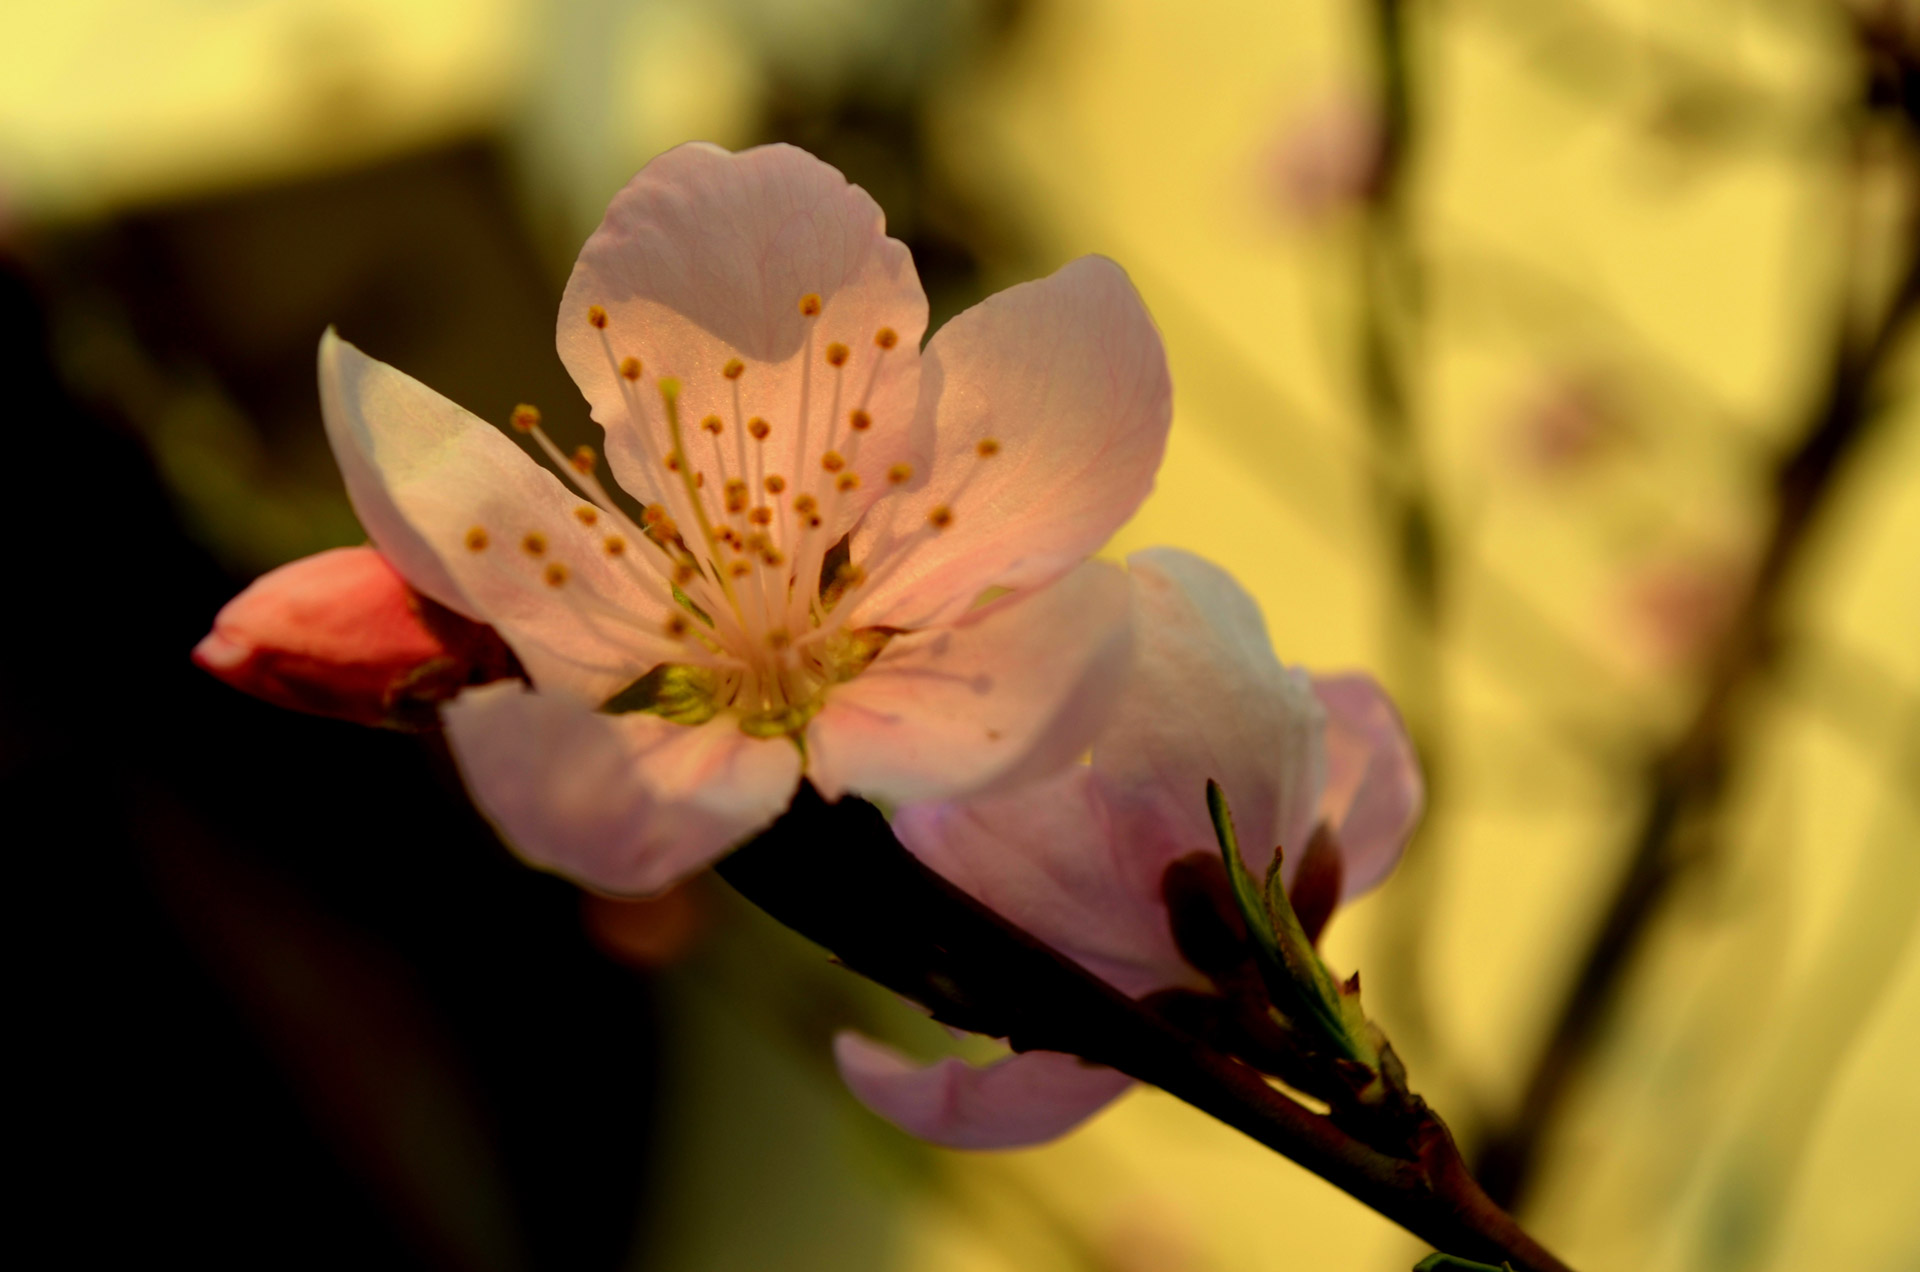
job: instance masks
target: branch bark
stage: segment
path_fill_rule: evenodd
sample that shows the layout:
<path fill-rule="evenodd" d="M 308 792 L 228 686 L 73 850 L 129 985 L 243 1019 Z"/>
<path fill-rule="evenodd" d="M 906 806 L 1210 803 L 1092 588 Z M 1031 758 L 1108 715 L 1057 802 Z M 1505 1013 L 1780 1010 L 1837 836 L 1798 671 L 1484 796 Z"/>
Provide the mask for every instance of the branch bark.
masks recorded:
<path fill-rule="evenodd" d="M 1275 1088 L 1258 1071 L 1205 1045 L 982 906 L 905 851 L 878 810 L 851 797 L 829 806 L 805 783 L 790 810 L 771 830 L 721 863 L 717 872 L 748 899 L 832 953 L 842 964 L 928 1007 L 943 1023 L 1007 1039 L 1016 1050 L 1047 1050 L 1082 1056 L 1165 1090 L 1310 1170 L 1442 1251 L 1534 1272 L 1571 1272 L 1487 1198 L 1469 1174 L 1443 1122 L 1430 1110 L 1396 1152 L 1369 1145 Z"/>

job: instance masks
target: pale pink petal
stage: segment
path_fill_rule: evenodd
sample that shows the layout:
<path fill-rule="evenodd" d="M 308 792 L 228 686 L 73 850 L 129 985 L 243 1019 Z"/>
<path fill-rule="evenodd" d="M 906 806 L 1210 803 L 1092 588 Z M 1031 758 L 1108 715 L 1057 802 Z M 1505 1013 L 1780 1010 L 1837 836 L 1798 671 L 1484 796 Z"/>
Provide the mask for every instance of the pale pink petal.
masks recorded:
<path fill-rule="evenodd" d="M 740 418 L 765 417 L 773 428 L 764 448 L 764 472 L 782 474 L 797 492 L 824 478 L 817 468 L 830 427 L 846 451 L 847 418 L 879 371 L 866 407 L 876 424 L 862 439 L 855 464 L 863 485 L 841 502 L 835 538 L 881 490 L 889 464 L 921 458 L 913 421 L 927 304 L 906 246 L 885 236 L 883 212 L 868 195 L 831 167 L 789 145 L 764 146 L 735 154 L 698 142 L 657 156 L 615 196 L 601 225 L 583 248 L 562 300 L 557 336 L 560 354 L 607 433 L 609 459 L 622 485 L 647 503 L 665 497 L 672 508 L 660 462 L 670 451 L 658 387 L 660 376 L 677 378 L 693 467 L 717 470 L 711 449 L 717 440 L 730 470 L 737 470 L 735 388 L 739 388 Z M 832 414 L 834 373 L 823 359 L 830 341 L 851 349 L 837 415 Z M 644 365 L 629 399 L 608 355 L 639 358 Z M 724 431 L 716 440 L 696 430 L 709 413 L 720 417 Z M 818 318 L 803 318 L 799 302 L 810 293 L 823 298 Z M 804 378 L 810 386 L 805 448 L 798 408 Z M 596 304 L 609 315 L 604 333 L 589 325 L 587 313 Z M 722 378 L 722 368 L 735 357 L 746 365 L 737 383 Z M 899 337 L 890 352 L 875 346 L 876 333 L 885 326 Z"/>
<path fill-rule="evenodd" d="M 1165 446 L 1171 411 L 1171 386 L 1160 337 L 1124 271 L 1107 259 L 1087 256 L 1046 278 L 1002 291 L 952 320 L 929 343 L 923 368 L 922 415 L 935 425 L 935 459 L 922 484 L 900 488 L 875 505 L 855 534 L 854 559 L 874 571 L 904 547 L 911 554 L 859 603 L 860 623 L 917 627 L 963 614 L 987 587 L 1026 588 L 1057 578 L 1099 547 L 1133 512 L 1149 490 Z M 953 523 L 938 535 L 923 529 L 932 509 L 950 507 Z M 983 460 L 976 451 L 982 441 L 997 443 L 998 452 Z"/>
<path fill-rule="evenodd" d="M 1179 985 L 1203 986 L 1174 945 L 1160 894 L 1144 890 L 1116 863 L 1115 826 L 1100 787 L 1086 765 L 1076 765 L 1057 775 L 997 796 L 909 805 L 896 812 L 891 823 L 901 842 L 923 862 L 1007 920 L 1045 942 L 1133 998 Z"/>
<path fill-rule="evenodd" d="M 1046 776 L 1083 754 L 1109 713 L 1113 687 L 1124 674 L 1132 644 L 1126 576 L 1111 565 L 1090 561 L 1052 587 L 985 606 L 951 627 L 899 635 L 862 675 L 833 689 L 806 732 L 809 776 L 829 800 L 849 792 L 896 802 L 952 797 Z"/>
<path fill-rule="evenodd" d="M 1327 715 L 1326 736 L 1328 774 L 1319 816 L 1335 829 L 1343 864 L 1341 896 L 1346 901 L 1381 882 L 1398 860 L 1423 810 L 1424 784 L 1417 756 L 1400 716 L 1383 689 L 1369 675 L 1351 674 L 1315 678 L 1314 690 Z"/>
<path fill-rule="evenodd" d="M 1189 553 L 1157 548 L 1130 557 L 1138 638 L 1134 671 L 1112 720 L 1094 750 L 1093 767 L 1106 793 L 1123 848 L 1118 865 L 1137 894 L 1157 896 L 1164 867 L 1188 853 L 1218 851 L 1204 798 L 1207 779 L 1219 781 L 1228 799 L 1248 866 L 1259 877 L 1277 845 L 1287 847 L 1287 878 L 1309 842 L 1324 776 L 1322 713 L 1305 673 L 1281 667 L 1273 652 L 1258 606 L 1223 570 Z"/>
<path fill-rule="evenodd" d="M 789 740 L 747 738 L 728 715 L 693 728 L 644 713 L 604 715 L 562 698 L 507 683 L 471 690 L 443 709 L 447 735 L 473 799 L 515 851 L 528 861 L 600 890 L 625 894 L 655 894 L 708 865 L 783 813 L 800 778 L 799 753 Z"/>
<path fill-rule="evenodd" d="M 323 418 L 354 508 L 375 544 L 412 586 L 435 601 L 501 632 L 539 686 L 597 703 L 660 661 L 658 633 L 667 613 L 664 591 L 651 596 L 602 547 L 607 521 L 590 530 L 574 514 L 585 504 L 499 430 L 391 366 L 370 358 L 329 330 L 320 342 L 319 365 Z M 564 586 L 550 586 L 545 571 L 556 563 L 567 571 Z M 528 536 L 538 536 L 539 555 L 527 550 Z"/>
<path fill-rule="evenodd" d="M 375 548 L 363 546 L 330 550 L 289 563 L 262 576 L 220 610 L 209 633 L 193 650 L 193 662 L 229 685 L 283 707 L 375 725 L 424 728 L 435 720 L 435 705 L 467 687 L 512 675 L 512 657 L 494 632 L 416 593 Z"/>
<path fill-rule="evenodd" d="M 951 1056 L 922 1068 L 893 1049 L 857 1034 L 844 1032 L 835 1037 L 835 1055 L 844 1081 L 865 1106 L 914 1136 L 947 1147 L 976 1150 L 1019 1148 L 1047 1142 L 1069 1131 L 1122 1093 L 1133 1081 L 1115 1070 L 1088 1064 L 1072 1056 L 1049 1052 L 1025 1052 L 979 1068 Z"/>

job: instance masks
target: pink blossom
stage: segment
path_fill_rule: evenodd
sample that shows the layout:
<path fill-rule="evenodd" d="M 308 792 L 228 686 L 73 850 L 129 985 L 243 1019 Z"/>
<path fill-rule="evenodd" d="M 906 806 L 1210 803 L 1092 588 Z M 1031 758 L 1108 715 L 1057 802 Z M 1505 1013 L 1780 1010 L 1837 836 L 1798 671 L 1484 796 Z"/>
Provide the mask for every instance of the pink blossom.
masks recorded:
<path fill-rule="evenodd" d="M 417 728 L 432 722 L 435 706 L 470 686 L 514 675 L 513 658 L 493 631 L 456 614 L 415 592 L 380 554 L 370 547 L 334 549 L 281 567 L 261 577 L 220 611 L 210 632 L 192 652 L 195 663 L 227 683 L 277 705 L 372 725 Z"/>
<path fill-rule="evenodd" d="M 561 454 L 528 407 L 513 420 L 554 462 L 558 478 L 493 426 L 328 332 L 318 357 L 325 424 L 357 512 L 378 548 L 419 593 L 501 633 L 531 680 L 472 688 L 442 710 L 449 740 L 477 804 L 526 859 L 612 893 L 655 893 L 705 865 L 779 816 L 804 773 L 830 800 L 850 791 L 890 802 L 951 798 L 1042 777 L 1076 760 L 1096 734 L 1132 644 L 1127 580 L 1118 568 L 1086 560 L 1148 493 L 1170 422 L 1170 387 L 1161 342 L 1132 285 L 1110 260 L 1084 257 L 1046 279 L 1008 289 L 952 320 L 921 350 L 928 308 L 905 246 L 887 237 L 879 207 L 829 166 L 785 145 L 741 152 L 688 144 L 655 159 L 617 196 L 575 265 L 559 314 L 558 348 L 606 435 L 606 465 L 646 513 L 631 518 L 604 483 L 595 453 Z"/>
<path fill-rule="evenodd" d="M 1138 654 L 1113 715 L 1086 763 L 1012 792 L 904 807 L 895 818 L 895 831 L 917 856 L 982 902 L 1130 996 L 1210 985 L 1177 949 L 1161 887 L 1168 866 L 1195 853 L 1218 854 L 1204 794 L 1209 777 L 1222 783 L 1249 854 L 1284 846 L 1283 875 L 1293 885 L 1317 830 L 1338 849 L 1333 892 L 1347 900 L 1381 882 L 1398 858 L 1422 809 L 1423 787 L 1413 749 L 1394 709 L 1376 683 L 1361 674 L 1318 679 L 1277 662 L 1256 605 L 1222 570 L 1183 552 L 1156 549 L 1130 558 Z M 1107 1103 L 1130 1083 L 1120 1074 L 1053 1053 L 1029 1052 L 976 1068 L 954 1057 L 923 1068 L 869 1039 L 845 1033 L 835 1047 L 844 1079 L 868 1106 L 919 1137 L 960 1148 L 1015 1147 L 1056 1137 Z M 1265 856 L 1247 861 L 1257 878 L 1267 867 Z"/>

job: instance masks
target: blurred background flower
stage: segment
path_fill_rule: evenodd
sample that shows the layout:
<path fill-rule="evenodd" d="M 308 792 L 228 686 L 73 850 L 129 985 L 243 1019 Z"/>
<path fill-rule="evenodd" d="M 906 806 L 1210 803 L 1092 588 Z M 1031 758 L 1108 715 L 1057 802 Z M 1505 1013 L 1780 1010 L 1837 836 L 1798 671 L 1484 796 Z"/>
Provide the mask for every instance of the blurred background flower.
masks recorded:
<path fill-rule="evenodd" d="M 685 139 L 798 142 L 870 189 L 917 260 L 938 323 L 986 293 L 1095 250 L 1124 263 L 1162 326 L 1176 379 L 1176 424 L 1158 489 L 1111 552 L 1170 542 L 1222 562 L 1258 597 L 1283 657 L 1375 669 L 1405 706 L 1433 778 L 1433 809 L 1401 872 L 1329 932 L 1415 1076 L 1544 1239 L 1584 1270 L 1920 1267 L 1920 1092 L 1909 1076 L 1920 1020 L 1920 449 L 1910 383 L 1920 30 L 1912 6 L 1879 0 L 1214 2 L 1046 0 L 67 0 L 0 7 L 0 314 L 13 416 L 53 456 L 1 500 L 20 572 L 0 689 L 0 773 L 15 826 L 15 903 L 38 1220 L 75 1266 L 188 1251 L 202 1266 L 959 1269 L 1406 1268 L 1420 1249 L 1358 1204 L 1162 1095 L 1137 1091 L 1063 1143 L 1010 1156 L 933 1153 L 859 1110 L 833 1077 L 827 1039 L 849 1025 L 914 1047 L 930 1027 L 715 886 L 633 910 L 517 867 L 470 812 L 432 744 L 274 712 L 196 673 L 186 657 L 221 604 L 253 576 L 304 553 L 361 541 L 319 430 L 313 348 L 326 324 L 491 419 L 536 401 L 563 448 L 591 439 L 584 409 L 552 349 L 552 315 L 568 266 L 614 190 L 653 153 Z"/>

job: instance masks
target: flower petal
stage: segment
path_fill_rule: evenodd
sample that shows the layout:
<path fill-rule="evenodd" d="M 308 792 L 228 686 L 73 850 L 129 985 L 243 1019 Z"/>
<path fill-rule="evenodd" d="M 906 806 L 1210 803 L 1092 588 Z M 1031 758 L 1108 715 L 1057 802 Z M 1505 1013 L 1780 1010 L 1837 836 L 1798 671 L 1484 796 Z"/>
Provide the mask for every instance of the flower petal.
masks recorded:
<path fill-rule="evenodd" d="M 474 801 L 522 858 L 600 890 L 626 894 L 656 894 L 710 863 L 781 815 L 799 779 L 799 753 L 786 739 L 749 739 L 728 716 L 691 728 L 648 714 L 605 715 L 553 695 L 529 691 L 514 683 L 473 689 L 444 709 L 448 738 Z"/>
<path fill-rule="evenodd" d="M 1178 985 L 1201 986 L 1173 943 L 1157 880 L 1140 877 L 1114 853 L 1115 826 L 1099 784 L 1088 767 L 1076 764 L 1065 772 L 1006 793 L 970 799 L 908 805 L 895 813 L 891 824 L 900 841 L 923 862 L 1001 916 L 1050 945 L 1133 998 Z"/>
<path fill-rule="evenodd" d="M 1327 783 L 1320 802 L 1320 817 L 1335 829 L 1343 863 L 1341 900 L 1349 900 L 1379 884 L 1398 862 L 1424 806 L 1424 783 L 1417 756 L 1402 719 L 1381 686 L 1364 673 L 1314 678 L 1314 691 L 1326 712 Z"/>
<path fill-rule="evenodd" d="M 1276 845 L 1286 847 L 1285 877 L 1290 880 L 1312 833 L 1325 768 L 1322 713 L 1305 673 L 1282 667 L 1273 653 L 1260 612 L 1250 597 L 1222 569 L 1186 552 L 1159 548 L 1131 556 L 1138 650 L 1134 670 L 1112 720 L 1094 749 L 1093 763 L 1119 831 L 1126 867 L 1156 897 L 1164 866 L 1194 851 L 1218 851 L 1204 799 L 1207 780 L 1217 780 L 1226 792 L 1249 868 L 1260 877 Z"/>
<path fill-rule="evenodd" d="M 921 1068 L 893 1049 L 854 1033 L 844 1032 L 835 1037 L 835 1057 L 847 1086 L 868 1108 L 916 1137 L 956 1149 L 1007 1149 L 1040 1144 L 1064 1134 L 1122 1093 L 1133 1081 L 1123 1074 L 1058 1052 L 1027 1052 L 978 1068 L 952 1056 Z"/>
<path fill-rule="evenodd" d="M 1164 449 L 1172 409 L 1170 380 L 1159 335 L 1124 271 L 1106 258 L 1086 256 L 1046 279 L 1006 289 L 953 319 L 930 342 L 925 356 L 920 413 L 934 429 L 935 462 L 922 485 L 903 487 L 875 505 L 855 534 L 854 558 L 871 571 L 903 546 L 912 554 L 860 603 L 860 622 L 915 628 L 961 615 L 990 586 L 1025 589 L 1055 578 L 1097 549 L 1133 512 L 1148 492 Z M 937 535 L 923 529 L 933 508 L 951 508 L 952 525 Z M 992 458 L 979 457 L 981 442 L 998 444 Z"/>
<path fill-rule="evenodd" d="M 697 142 L 657 156 L 615 196 L 600 227 L 585 244 L 565 291 L 556 334 L 560 355 L 607 432 L 609 460 L 622 484 L 638 498 L 676 506 L 660 463 L 671 452 L 657 385 L 661 375 L 678 379 L 687 445 L 694 468 L 712 467 L 711 446 L 735 469 L 740 419 L 764 416 L 773 430 L 764 444 L 763 472 L 782 474 L 798 493 L 826 480 L 817 467 L 831 428 L 845 451 L 848 415 L 877 373 L 866 407 L 875 422 L 854 463 L 863 484 L 841 502 L 834 539 L 885 486 L 887 466 L 920 458 L 914 416 L 927 303 L 905 245 L 885 236 L 883 213 L 871 197 L 823 162 L 789 145 L 764 146 L 735 154 Z M 851 350 L 837 417 L 832 413 L 834 372 L 823 359 L 829 342 L 843 342 Z M 625 385 L 612 361 L 632 356 L 643 363 L 638 384 Z M 712 440 L 699 437 L 696 424 L 710 413 L 721 417 L 723 433 Z M 799 303 L 810 293 L 823 301 L 817 318 L 803 317 Z M 724 379 L 721 369 L 734 357 L 745 363 L 738 381 Z M 805 447 L 799 410 L 803 382 L 809 386 Z M 593 304 L 609 316 L 604 332 L 588 324 Z M 875 345 L 882 327 L 898 336 L 890 351 Z"/>
<path fill-rule="evenodd" d="M 567 691 L 595 704 L 661 660 L 643 655 L 648 641 L 655 642 L 668 610 L 602 551 L 603 522 L 591 531 L 574 516 L 583 503 L 503 433 L 400 371 L 369 357 L 328 330 L 320 343 L 319 372 L 323 419 L 353 505 L 374 543 L 415 589 L 452 610 L 498 629 L 542 689 Z M 567 571 L 563 586 L 551 586 L 544 572 L 556 563 Z"/>
<path fill-rule="evenodd" d="M 898 636 L 866 672 L 833 689 L 807 731 L 809 776 L 828 800 L 849 792 L 899 802 L 948 797 L 1046 776 L 1083 754 L 1107 716 L 1113 683 L 1123 674 L 1131 649 L 1127 583 L 1123 573 L 1105 563 L 1089 562 L 1050 588 L 987 605 L 951 627 Z"/>
<path fill-rule="evenodd" d="M 264 574 L 219 611 L 211 631 L 192 651 L 195 663 L 227 684 L 283 707 L 374 725 L 409 728 L 430 727 L 438 717 L 435 705 L 469 686 L 513 675 L 513 659 L 495 632 L 450 611 L 414 591 L 375 548 L 362 546 L 334 549 L 297 560 Z"/>

